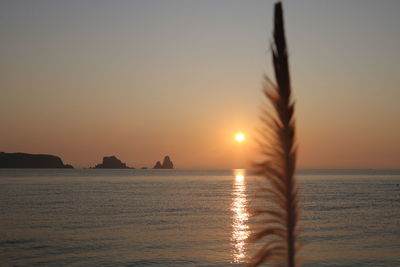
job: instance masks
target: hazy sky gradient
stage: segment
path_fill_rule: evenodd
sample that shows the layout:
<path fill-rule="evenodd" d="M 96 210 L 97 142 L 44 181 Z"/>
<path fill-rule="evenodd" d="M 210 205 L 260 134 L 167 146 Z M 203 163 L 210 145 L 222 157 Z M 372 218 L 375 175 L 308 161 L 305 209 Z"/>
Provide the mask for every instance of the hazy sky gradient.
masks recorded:
<path fill-rule="evenodd" d="M 272 27 L 272 10 L 274 1 L 236 1 L 230 0 L 186 1 L 0 1 L 0 122 L 1 128 L 0 151 L 56 154 L 76 167 L 87 167 L 99 162 L 103 156 L 114 155 L 133 167 L 151 166 L 168 153 L 179 168 L 226 168 L 239 167 L 254 158 L 254 146 L 249 142 L 239 145 L 233 142 L 234 131 L 243 130 L 249 137 L 254 135 L 262 102 L 261 84 L 263 72 L 272 74 L 269 46 Z M 316 1 L 284 1 L 294 95 L 296 99 L 300 168 L 400 168 L 400 26 L 400 1 Z"/>

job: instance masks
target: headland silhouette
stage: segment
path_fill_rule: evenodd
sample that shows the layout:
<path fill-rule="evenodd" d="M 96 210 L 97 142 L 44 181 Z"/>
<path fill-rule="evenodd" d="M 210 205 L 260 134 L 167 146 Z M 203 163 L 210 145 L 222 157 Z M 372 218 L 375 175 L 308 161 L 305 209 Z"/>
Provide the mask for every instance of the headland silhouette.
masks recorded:
<path fill-rule="evenodd" d="M 60 157 L 52 155 L 40 154 L 16 153 L 10 153 L 0 152 L 0 168 L 73 168 L 73 166 L 68 164 L 64 164 Z"/>
<path fill-rule="evenodd" d="M 75 168 L 69 164 L 64 164 L 61 158 L 54 155 L 42 154 L 16 153 L 12 153 L 0 152 L 0 168 Z M 104 156 L 102 162 L 91 168 L 96 169 L 135 169 L 134 167 L 130 167 L 115 156 Z M 165 156 L 162 165 L 160 161 L 157 161 L 153 168 L 154 169 L 173 169 L 174 165 L 169 156 Z M 140 169 L 148 169 L 147 167 L 143 167 Z"/>

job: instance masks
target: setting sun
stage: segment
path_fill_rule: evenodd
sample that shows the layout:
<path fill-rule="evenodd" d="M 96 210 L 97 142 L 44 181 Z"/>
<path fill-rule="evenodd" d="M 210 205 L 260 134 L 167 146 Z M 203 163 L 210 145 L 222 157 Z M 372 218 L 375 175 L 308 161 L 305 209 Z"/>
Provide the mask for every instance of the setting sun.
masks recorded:
<path fill-rule="evenodd" d="M 245 139 L 245 135 L 243 133 L 239 132 L 235 134 L 235 141 L 239 143 L 243 142 Z"/>

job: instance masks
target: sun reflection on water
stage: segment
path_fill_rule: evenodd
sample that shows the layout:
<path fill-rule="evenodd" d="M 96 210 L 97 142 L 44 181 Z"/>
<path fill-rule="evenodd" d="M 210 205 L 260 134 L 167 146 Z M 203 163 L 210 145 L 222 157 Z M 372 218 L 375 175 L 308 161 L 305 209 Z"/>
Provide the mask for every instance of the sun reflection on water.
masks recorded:
<path fill-rule="evenodd" d="M 232 249 L 233 263 L 240 263 L 245 261 L 246 255 L 247 243 L 247 239 L 250 233 L 247 223 L 249 216 L 247 209 L 247 198 L 246 189 L 245 174 L 245 170 L 241 169 L 235 169 L 234 172 L 235 179 L 233 184 L 231 209 L 232 213 L 232 232 L 231 241 Z"/>

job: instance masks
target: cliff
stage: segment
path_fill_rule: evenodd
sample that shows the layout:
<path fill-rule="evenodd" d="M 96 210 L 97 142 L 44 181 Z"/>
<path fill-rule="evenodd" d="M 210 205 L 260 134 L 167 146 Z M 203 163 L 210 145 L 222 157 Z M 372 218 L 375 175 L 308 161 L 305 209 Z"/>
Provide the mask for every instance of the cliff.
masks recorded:
<path fill-rule="evenodd" d="M 65 166 L 62 161 L 58 156 L 39 154 L 17 153 L 10 153 L 0 152 L 0 168 L 73 168 L 73 166 L 67 164 Z"/>
<path fill-rule="evenodd" d="M 169 156 L 165 156 L 162 165 L 158 160 L 153 168 L 154 169 L 173 169 L 174 167 L 173 162 L 171 161 Z"/>
<path fill-rule="evenodd" d="M 98 164 L 94 167 L 97 168 L 102 168 L 119 169 L 123 169 L 128 168 L 125 163 L 121 162 L 119 159 L 114 156 L 109 156 L 111 157 L 103 157 L 103 162 L 100 164 Z"/>

